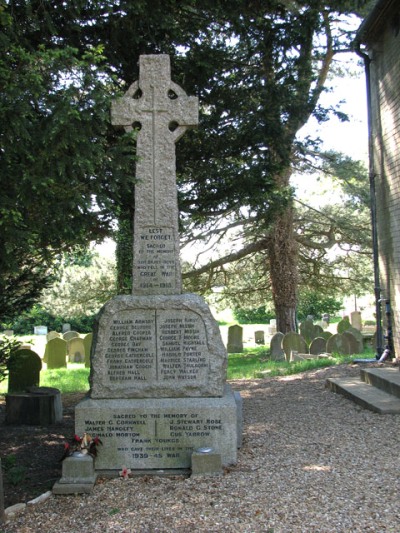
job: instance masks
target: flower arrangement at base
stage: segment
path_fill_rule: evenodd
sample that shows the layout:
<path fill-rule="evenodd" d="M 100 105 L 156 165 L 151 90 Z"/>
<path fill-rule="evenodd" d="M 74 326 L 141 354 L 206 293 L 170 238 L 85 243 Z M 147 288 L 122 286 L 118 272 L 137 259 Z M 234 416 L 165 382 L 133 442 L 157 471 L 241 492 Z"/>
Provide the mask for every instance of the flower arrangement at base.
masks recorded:
<path fill-rule="evenodd" d="M 75 434 L 72 439 L 64 444 L 64 453 L 61 459 L 61 461 L 68 457 L 78 453 L 82 455 L 86 455 L 87 454 L 95 458 L 98 452 L 97 446 L 102 444 L 102 442 L 98 436 L 93 437 L 85 433 L 84 433 L 82 438 Z"/>

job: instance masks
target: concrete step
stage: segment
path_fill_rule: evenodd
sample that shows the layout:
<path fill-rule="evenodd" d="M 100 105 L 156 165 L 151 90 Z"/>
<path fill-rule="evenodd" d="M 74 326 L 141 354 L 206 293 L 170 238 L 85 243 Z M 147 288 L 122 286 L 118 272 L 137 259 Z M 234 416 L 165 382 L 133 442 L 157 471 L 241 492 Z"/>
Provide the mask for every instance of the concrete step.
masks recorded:
<path fill-rule="evenodd" d="M 391 367 L 378 368 L 364 368 L 360 369 L 360 377 L 362 381 L 398 398 L 400 398 L 400 372 L 398 367 Z"/>
<path fill-rule="evenodd" d="M 360 378 L 354 377 L 349 378 L 329 378 L 327 381 L 328 388 L 334 392 L 339 393 L 355 402 L 363 407 L 375 412 L 382 414 L 400 414 L 400 399 L 360 380 Z"/>

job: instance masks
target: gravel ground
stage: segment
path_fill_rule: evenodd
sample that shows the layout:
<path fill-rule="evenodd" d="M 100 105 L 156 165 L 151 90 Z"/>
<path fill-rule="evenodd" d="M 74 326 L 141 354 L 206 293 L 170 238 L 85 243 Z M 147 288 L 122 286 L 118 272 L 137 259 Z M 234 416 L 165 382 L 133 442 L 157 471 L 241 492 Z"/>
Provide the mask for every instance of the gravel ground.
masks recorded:
<path fill-rule="evenodd" d="M 325 389 L 325 379 L 329 377 L 358 374 L 358 367 L 343 365 L 295 376 L 232 382 L 234 389 L 240 391 L 244 400 L 244 442 L 236 465 L 225 469 L 223 476 L 207 478 L 162 478 L 148 477 L 99 481 L 90 495 L 68 496 L 52 496 L 43 503 L 28 507 L 0 530 L 9 533 L 132 532 L 275 532 L 400 532 L 400 513 L 398 495 L 400 487 L 399 466 L 400 417 L 395 415 L 380 415 L 368 411 Z"/>

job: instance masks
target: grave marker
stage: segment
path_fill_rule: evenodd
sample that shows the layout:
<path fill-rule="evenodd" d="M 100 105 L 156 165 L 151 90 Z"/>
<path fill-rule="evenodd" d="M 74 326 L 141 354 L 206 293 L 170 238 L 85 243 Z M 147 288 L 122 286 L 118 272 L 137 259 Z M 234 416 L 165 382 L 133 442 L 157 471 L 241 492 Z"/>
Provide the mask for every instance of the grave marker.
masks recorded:
<path fill-rule="evenodd" d="M 20 392 L 24 391 L 33 386 L 39 386 L 40 376 L 40 371 L 42 367 L 42 361 L 37 353 L 30 349 L 20 349 L 12 354 L 8 362 L 8 368 L 9 372 L 8 381 L 8 393 Z"/>
<path fill-rule="evenodd" d="M 228 328 L 228 334 L 227 349 L 228 353 L 243 353 L 243 328 L 239 325 L 233 325 Z"/>
<path fill-rule="evenodd" d="M 285 359 L 285 353 L 282 347 L 282 341 L 284 337 L 284 334 L 280 332 L 276 332 L 272 337 L 270 343 L 270 352 L 271 360 L 274 361 L 284 361 Z"/>
<path fill-rule="evenodd" d="M 140 80 L 131 86 L 125 96 L 114 103 L 112 109 L 112 123 L 131 131 L 135 122 L 141 122 L 137 143 L 137 184 L 135 188 L 133 283 L 132 296 L 117 296 L 107 303 L 99 313 L 94 331 L 90 379 L 91 387 L 90 396 L 78 405 L 75 412 L 76 434 L 96 434 L 104 441 L 95 463 L 96 471 L 120 471 L 123 464 L 132 470 L 175 469 L 190 469 L 192 453 L 203 447 L 210 447 L 220 454 L 223 466 L 236 462 L 241 420 L 240 402 L 225 383 L 227 358 L 218 327 L 203 299 L 195 294 L 181 294 L 181 280 L 179 254 L 177 194 L 175 179 L 175 143 L 188 127 L 197 123 L 197 98 L 188 97 L 170 78 L 169 56 L 164 55 L 140 56 Z"/>
<path fill-rule="evenodd" d="M 47 364 L 47 368 L 50 369 L 62 368 L 67 366 L 66 355 L 67 357 L 67 343 L 63 338 L 55 337 L 47 342 L 43 361 Z"/>

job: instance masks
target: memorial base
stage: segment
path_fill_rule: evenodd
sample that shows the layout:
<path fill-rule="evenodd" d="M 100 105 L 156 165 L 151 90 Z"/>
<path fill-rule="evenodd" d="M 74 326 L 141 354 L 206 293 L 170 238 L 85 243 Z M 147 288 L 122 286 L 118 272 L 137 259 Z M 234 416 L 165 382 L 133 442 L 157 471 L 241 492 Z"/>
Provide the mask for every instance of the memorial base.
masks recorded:
<path fill-rule="evenodd" d="M 220 398 L 192 398 L 96 399 L 88 398 L 77 404 L 75 412 L 75 433 L 81 435 L 85 432 L 101 439 L 103 445 L 99 446 L 96 461 L 96 471 L 120 471 L 123 466 L 133 470 L 148 470 L 187 469 L 191 467 L 191 459 L 194 451 L 202 447 L 212 447 L 221 457 L 221 464 L 225 466 L 236 463 L 242 424 L 241 402 L 227 384 L 224 396 Z"/>

